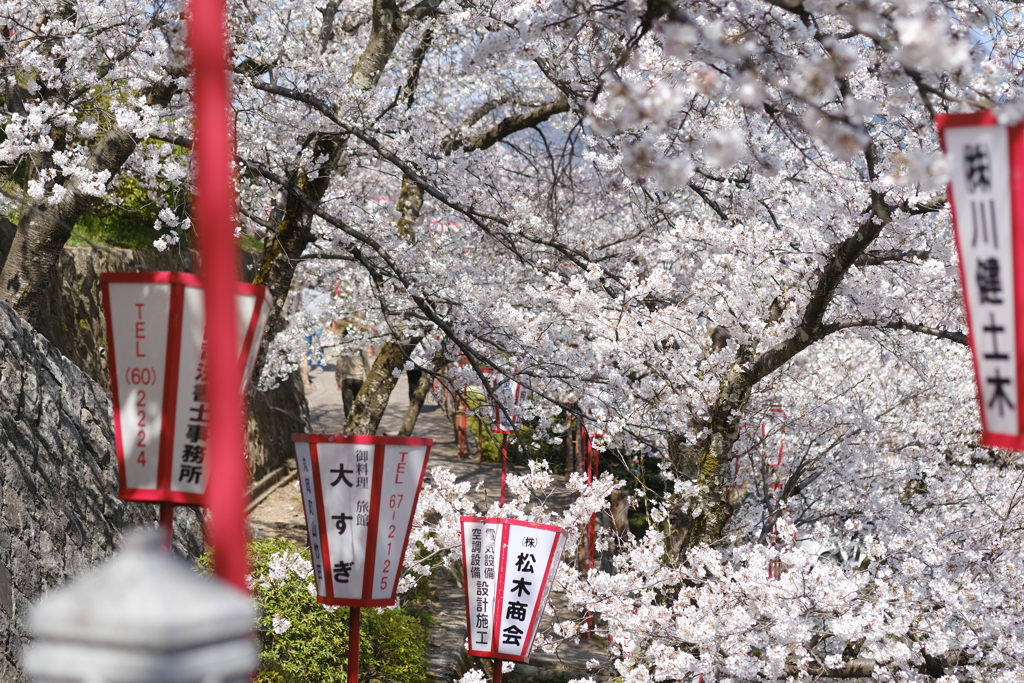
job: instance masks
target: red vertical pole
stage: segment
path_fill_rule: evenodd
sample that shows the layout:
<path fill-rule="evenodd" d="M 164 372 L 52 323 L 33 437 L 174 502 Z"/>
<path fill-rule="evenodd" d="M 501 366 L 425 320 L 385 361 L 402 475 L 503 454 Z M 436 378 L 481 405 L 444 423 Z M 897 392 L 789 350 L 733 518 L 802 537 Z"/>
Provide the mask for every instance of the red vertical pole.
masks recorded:
<path fill-rule="evenodd" d="M 499 659 L 492 659 L 493 683 L 501 683 L 503 671 L 502 672 L 503 661 Z"/>
<path fill-rule="evenodd" d="M 501 453 L 501 465 L 502 463 L 501 476 L 500 505 L 503 507 L 505 503 L 506 493 L 507 461 L 507 443 L 508 435 L 504 433 L 502 434 Z"/>
<path fill-rule="evenodd" d="M 594 462 L 592 456 L 592 444 L 586 428 L 581 421 L 580 438 L 580 448 L 582 463 L 585 468 L 588 486 L 592 486 L 594 477 Z M 595 520 L 593 513 L 587 525 L 587 535 L 588 573 L 594 568 Z M 587 623 L 587 639 L 592 636 L 594 625 L 592 613 L 588 610 L 586 619 Z"/>
<path fill-rule="evenodd" d="M 585 432 L 586 446 L 588 458 L 589 478 L 589 482 L 592 486 L 595 477 L 597 476 L 598 460 L 598 455 L 596 450 L 593 446 L 592 437 Z M 589 531 L 588 535 L 589 541 L 589 562 L 588 569 L 594 569 L 596 534 L 596 515 L 592 514 L 589 524 Z"/>
<path fill-rule="evenodd" d="M 225 0 L 189 0 L 187 42 L 192 54 L 193 95 L 195 115 L 195 136 L 193 151 L 197 169 L 193 214 L 201 261 L 200 274 L 204 290 L 209 362 L 208 392 L 210 411 L 208 452 L 210 468 L 205 503 L 210 515 L 207 534 L 212 548 L 215 571 L 224 579 L 245 591 L 246 564 L 244 502 L 247 472 L 243 454 L 235 299 L 237 252 L 234 237 L 235 200 L 232 169 L 233 147 L 230 114 L 228 48 L 226 39 Z"/>
<path fill-rule="evenodd" d="M 164 539 L 164 549 L 169 552 L 173 541 L 173 532 L 174 504 L 167 502 L 160 502 L 160 514 L 159 523 Z"/>
<path fill-rule="evenodd" d="M 467 458 L 467 425 L 466 410 L 458 396 L 454 396 L 454 401 L 455 413 L 454 418 L 458 455 L 459 460 Z"/>
<path fill-rule="evenodd" d="M 348 683 L 356 683 L 359 679 L 359 652 L 361 620 L 361 610 L 357 607 L 350 607 L 349 630 L 349 645 L 347 679 Z"/>

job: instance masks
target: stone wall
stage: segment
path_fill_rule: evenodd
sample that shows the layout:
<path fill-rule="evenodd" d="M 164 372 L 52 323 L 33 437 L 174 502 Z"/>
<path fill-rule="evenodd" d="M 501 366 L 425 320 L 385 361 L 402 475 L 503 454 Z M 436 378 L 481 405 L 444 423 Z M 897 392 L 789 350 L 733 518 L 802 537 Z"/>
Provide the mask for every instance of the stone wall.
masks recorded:
<path fill-rule="evenodd" d="M 0 302 L 0 682 L 23 680 L 16 667 L 26 638 L 25 617 L 31 602 L 45 591 L 58 586 L 111 554 L 126 528 L 141 524 L 156 525 L 157 505 L 130 503 L 118 500 L 117 465 L 113 443 L 112 406 L 105 390 L 5 305 Z M 179 508 L 176 517 L 175 550 L 192 558 L 203 551 L 201 514 L 197 509 Z"/>
<path fill-rule="evenodd" d="M 66 356 L 109 393 L 109 374 L 106 355 L 105 325 L 101 299 L 99 277 L 102 272 L 189 271 L 196 266 L 193 251 L 172 249 L 166 251 L 105 248 L 70 247 L 64 249 L 58 263 L 56 276 L 51 282 L 43 308 L 39 331 Z M 249 469 L 253 481 L 258 481 L 293 458 L 290 434 L 308 431 L 308 409 L 300 377 L 297 373 L 270 392 L 251 391 L 248 398 L 249 414 L 246 439 Z M 10 245 L 15 227 L 0 216 L 0 265 Z M 244 277 L 255 272 L 256 256 L 244 253 L 240 270 Z"/>

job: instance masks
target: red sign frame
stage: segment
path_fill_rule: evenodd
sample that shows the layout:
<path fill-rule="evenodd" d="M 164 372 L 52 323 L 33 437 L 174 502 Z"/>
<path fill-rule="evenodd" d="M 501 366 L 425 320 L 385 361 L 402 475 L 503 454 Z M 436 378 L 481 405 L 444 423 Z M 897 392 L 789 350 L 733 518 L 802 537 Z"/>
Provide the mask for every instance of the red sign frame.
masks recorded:
<path fill-rule="evenodd" d="M 412 523 L 425 475 L 433 440 L 428 438 L 354 435 L 292 434 L 292 442 L 309 444 L 309 455 L 313 471 L 312 481 L 314 486 L 318 520 L 312 526 L 304 494 L 303 511 L 312 552 L 315 544 L 312 531 L 314 527 L 319 529 L 316 540 L 319 544 L 321 565 L 328 573 L 331 566 L 328 543 L 323 541 L 325 512 L 322 482 L 318 473 L 320 465 L 317 444 L 344 443 L 370 445 L 374 446 L 373 472 L 371 488 L 369 522 L 365 552 L 366 558 L 363 570 L 363 595 L 372 595 L 376 561 L 385 448 L 392 445 L 409 446 L 422 446 L 426 448 L 422 469 L 417 477 L 410 515 L 410 519 L 399 555 L 390 596 L 386 598 L 335 598 L 333 584 L 326 575 L 323 580 L 326 595 L 320 595 L 319 582 L 317 599 L 321 604 L 354 607 L 386 607 L 396 604 L 398 586 L 411 533 Z M 300 457 L 296 452 L 296 462 L 300 472 L 300 487 L 302 482 Z"/>
<path fill-rule="evenodd" d="M 118 459 L 119 495 L 120 499 L 141 502 L 167 502 L 177 504 L 204 505 L 205 494 L 171 490 L 175 414 L 177 406 L 178 373 L 170 369 L 178 369 L 182 334 L 182 312 L 185 287 L 202 288 L 201 280 L 194 274 L 182 272 L 153 272 L 149 273 L 101 273 L 101 292 L 105 313 L 108 359 L 111 382 L 116 455 Z M 159 457 L 156 488 L 129 488 L 127 484 L 124 449 L 122 439 L 121 384 L 111 311 L 110 285 L 119 283 L 171 285 L 167 337 L 167 347 L 162 369 L 165 377 L 161 399 Z M 261 302 L 273 305 L 269 292 L 265 287 L 244 283 L 237 283 L 236 294 L 255 297 L 256 301 L 242 343 L 237 371 L 247 385 L 258 351 L 257 335 L 262 307 Z"/>
<path fill-rule="evenodd" d="M 957 199 L 954 192 L 954 178 L 949 179 L 948 193 L 954 230 L 967 326 L 982 426 L 981 445 L 1024 451 L 1024 381 L 1024 317 L 1024 198 L 1024 177 L 1024 123 L 1006 127 L 1008 146 L 1010 221 L 1009 232 L 1013 240 L 1012 249 L 1006 253 L 1012 254 L 1014 268 L 1012 290 L 1015 296 L 1013 310 L 1014 316 L 1017 390 L 1015 394 L 1017 402 L 1017 435 L 993 431 L 989 409 L 985 402 L 984 381 L 982 369 L 979 359 L 979 343 L 975 328 L 975 314 L 980 318 L 980 311 L 972 311 L 965 254 L 962 248 L 966 226 L 961 226 L 957 220 Z M 1001 126 L 993 112 L 986 111 L 966 114 L 940 114 L 935 118 L 942 149 L 948 156 L 948 133 L 957 129 Z M 995 218 L 993 209 L 993 232 Z"/>

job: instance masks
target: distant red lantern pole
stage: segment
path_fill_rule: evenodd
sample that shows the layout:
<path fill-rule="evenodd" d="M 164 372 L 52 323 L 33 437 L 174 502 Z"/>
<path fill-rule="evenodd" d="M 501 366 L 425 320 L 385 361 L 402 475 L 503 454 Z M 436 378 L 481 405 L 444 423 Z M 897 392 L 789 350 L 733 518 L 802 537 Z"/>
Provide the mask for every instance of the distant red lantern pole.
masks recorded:
<path fill-rule="evenodd" d="M 502 380 L 495 378 L 492 382 L 492 391 L 495 398 L 493 432 L 502 434 L 501 449 L 501 473 L 500 506 L 504 507 L 506 498 L 508 435 L 514 433 L 517 415 L 507 412 L 510 407 L 515 407 L 519 405 L 521 390 L 521 384 L 511 379 Z"/>
<path fill-rule="evenodd" d="M 233 144 L 230 122 L 229 69 L 224 0 L 190 0 L 187 14 L 188 34 L 187 43 L 192 55 L 193 98 L 195 113 L 195 136 L 193 151 L 196 167 L 196 190 L 193 212 L 201 260 L 200 274 L 205 292 L 206 320 L 210 362 L 208 392 L 210 403 L 209 451 L 211 455 L 210 481 L 206 491 L 206 506 L 209 511 L 208 538 L 212 547 L 215 572 L 244 591 L 247 570 L 244 507 L 246 474 L 243 450 L 236 330 L 235 293 L 238 257 L 234 236 L 235 199 L 232 164 Z"/>

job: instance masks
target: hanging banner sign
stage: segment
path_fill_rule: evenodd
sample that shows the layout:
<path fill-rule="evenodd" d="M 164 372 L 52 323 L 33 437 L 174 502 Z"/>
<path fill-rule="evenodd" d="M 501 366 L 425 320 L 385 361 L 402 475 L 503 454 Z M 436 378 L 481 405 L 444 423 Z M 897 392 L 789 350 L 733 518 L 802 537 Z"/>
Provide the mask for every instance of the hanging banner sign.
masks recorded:
<path fill-rule="evenodd" d="M 1020 409 L 1024 394 L 1021 387 L 1024 331 L 1018 327 L 1024 319 L 1024 312 L 1017 311 L 1024 303 L 1024 273 L 1016 273 L 1017 264 L 1024 264 L 1024 232 L 1024 199 L 1012 202 L 1012 196 L 1024 197 L 1024 126 L 1010 127 L 998 124 L 992 113 L 936 116 L 943 147 L 949 160 L 951 177 L 949 193 L 958 250 L 971 349 L 973 354 L 983 430 L 981 445 L 1024 450 L 1024 414 Z"/>
<path fill-rule="evenodd" d="M 565 534 L 560 527 L 508 519 L 462 516 L 461 525 L 470 655 L 513 661 L 528 662 L 544 609 L 546 605 L 565 543 Z"/>
<path fill-rule="evenodd" d="M 411 529 L 411 525 L 433 440 L 420 438 L 292 434 L 319 603 L 355 607 L 381 607 L 395 604 L 397 588 Z"/>
<path fill-rule="evenodd" d="M 206 394 L 207 378 L 207 351 L 203 292 L 199 279 L 190 273 L 160 272 L 152 273 L 105 273 L 100 276 L 105 314 L 114 416 L 116 452 L 119 464 L 120 496 L 123 500 L 201 505 L 208 478 L 207 455 L 209 405 Z M 272 306 L 272 300 L 265 287 L 239 284 L 236 296 L 239 351 L 238 360 L 242 381 L 241 391 L 244 395 Z"/>
<path fill-rule="evenodd" d="M 495 379 L 492 384 L 495 401 L 495 420 L 492 433 L 509 434 L 514 432 L 518 416 L 514 414 L 514 410 L 520 403 L 521 384 L 508 378 L 502 381 Z M 508 407 L 513 407 L 513 414 L 509 414 Z"/>

